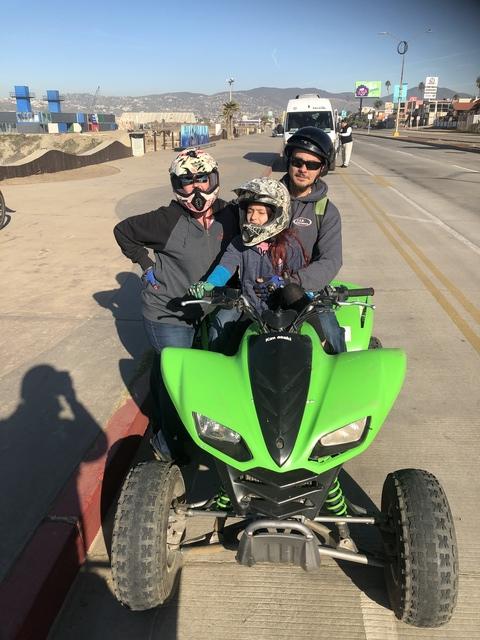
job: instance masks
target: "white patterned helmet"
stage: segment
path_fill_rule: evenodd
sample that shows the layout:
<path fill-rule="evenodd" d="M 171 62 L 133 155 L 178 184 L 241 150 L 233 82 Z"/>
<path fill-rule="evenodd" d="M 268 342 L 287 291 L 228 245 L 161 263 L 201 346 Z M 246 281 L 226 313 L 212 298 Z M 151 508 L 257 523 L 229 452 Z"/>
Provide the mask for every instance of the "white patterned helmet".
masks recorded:
<path fill-rule="evenodd" d="M 241 231 L 243 243 L 247 246 L 254 246 L 275 236 L 288 227 L 290 222 L 290 196 L 286 187 L 277 180 L 270 178 L 255 178 L 233 190 L 237 195 L 237 201 L 239 206 Z M 268 221 L 263 225 L 247 223 L 246 213 L 248 206 L 254 203 L 267 205 L 272 211 Z"/>
<path fill-rule="evenodd" d="M 217 163 L 211 155 L 199 149 L 190 149 L 181 152 L 174 160 L 171 165 L 169 170 L 171 183 L 177 199 L 183 206 L 195 213 L 203 213 L 211 207 L 217 198 L 219 190 L 219 182 L 218 167 Z M 194 175 L 201 181 L 204 180 L 209 182 L 209 188 L 203 191 L 196 186 L 191 193 L 187 193 L 184 188 L 187 184 L 192 184 Z"/>

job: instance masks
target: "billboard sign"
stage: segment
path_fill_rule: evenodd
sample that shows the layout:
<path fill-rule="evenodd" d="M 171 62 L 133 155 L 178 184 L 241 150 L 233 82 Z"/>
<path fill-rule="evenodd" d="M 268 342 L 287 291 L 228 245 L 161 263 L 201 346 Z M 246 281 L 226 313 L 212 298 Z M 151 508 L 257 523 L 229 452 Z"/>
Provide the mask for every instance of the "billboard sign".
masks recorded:
<path fill-rule="evenodd" d="M 360 98 L 379 98 L 381 93 L 381 81 L 355 81 L 355 97 Z"/>
<path fill-rule="evenodd" d="M 422 97 L 425 99 L 434 100 L 436 99 L 439 77 L 426 77 L 425 84 L 424 96 Z"/>
<path fill-rule="evenodd" d="M 393 102 L 395 103 L 402 102 L 406 101 L 407 97 L 407 93 L 408 85 L 407 83 L 403 83 L 401 93 L 400 90 L 400 85 L 394 85 Z"/>

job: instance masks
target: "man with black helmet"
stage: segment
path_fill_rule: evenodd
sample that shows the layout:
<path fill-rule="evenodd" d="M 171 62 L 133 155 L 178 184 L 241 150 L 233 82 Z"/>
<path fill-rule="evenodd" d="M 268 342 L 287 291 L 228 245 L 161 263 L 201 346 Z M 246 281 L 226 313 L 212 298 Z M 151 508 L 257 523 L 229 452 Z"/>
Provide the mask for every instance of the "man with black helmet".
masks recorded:
<path fill-rule="evenodd" d="M 190 283 L 206 278 L 216 265 L 219 258 L 234 236 L 238 235 L 238 213 L 236 207 L 218 199 L 219 185 L 218 165 L 212 156 L 202 150 L 190 149 L 179 154 L 170 165 L 170 179 L 176 198 L 167 205 L 146 213 L 130 217 L 117 224 L 114 230 L 115 238 L 125 256 L 143 269 L 142 312 L 146 334 L 156 353 L 152 366 L 150 385 L 157 412 L 156 436 L 152 443 L 158 452 L 163 443 L 159 440 L 158 427 L 165 433 L 176 431 L 174 425 L 178 426 L 176 413 L 164 386 L 160 373 L 160 357 L 163 348 L 169 346 L 188 347 L 192 345 L 196 325 L 204 314 L 200 305 L 182 307 L 180 303 Z M 153 252 L 153 260 L 148 253 Z"/>
<path fill-rule="evenodd" d="M 302 286 L 305 290 L 317 291 L 325 287 L 337 274 L 342 264 L 342 242 L 340 214 L 336 207 L 327 197 L 327 186 L 321 178 L 326 175 L 334 159 L 334 149 L 330 137 L 320 129 L 315 127 L 303 127 L 288 139 L 284 152 L 287 162 L 287 173 L 281 180 L 288 189 L 291 197 L 291 220 L 290 227 L 296 234 L 310 258 L 310 263 L 293 275 L 292 279 Z M 339 326 L 334 313 L 321 313 L 321 322 L 326 338 L 336 352 L 346 351 L 344 330 Z"/>

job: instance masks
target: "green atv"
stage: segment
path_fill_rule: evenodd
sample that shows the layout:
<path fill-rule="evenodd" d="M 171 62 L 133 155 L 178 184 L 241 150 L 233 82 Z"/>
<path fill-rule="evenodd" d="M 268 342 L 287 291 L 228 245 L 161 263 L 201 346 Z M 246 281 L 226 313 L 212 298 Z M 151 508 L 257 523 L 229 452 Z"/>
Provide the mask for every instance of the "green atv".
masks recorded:
<path fill-rule="evenodd" d="M 242 310 L 252 321 L 233 357 L 200 349 L 167 348 L 162 354 L 162 372 L 166 387 L 193 442 L 213 459 L 221 482 L 200 502 L 188 504 L 182 470 L 173 462 L 148 461 L 136 465 L 126 478 L 117 507 L 112 544 L 112 573 L 117 600 L 132 610 L 145 610 L 162 604 L 174 593 L 184 554 L 201 545 L 224 544 L 235 548 L 238 563 L 249 566 L 259 562 L 289 563 L 311 572 L 320 569 L 321 557 L 383 567 L 392 609 L 399 619 L 419 627 L 436 627 L 449 621 L 456 603 L 458 579 L 457 550 L 453 520 L 444 491 L 434 475 L 419 469 L 402 469 L 389 474 L 384 482 L 380 512 L 371 513 L 348 500 L 338 478 L 344 464 L 371 446 L 394 403 L 404 381 L 407 355 L 400 349 L 384 349 L 371 335 L 373 320 L 372 289 L 360 289 L 349 283 L 336 284 L 316 294 L 299 310 L 277 308 L 259 315 L 237 290 L 218 289 L 204 302 Z M 345 329 L 348 352 L 329 356 L 308 319 L 332 308 Z M 350 534 L 350 524 L 378 527 L 385 545 L 381 555 L 360 550 Z M 187 518 L 214 516 L 215 532 L 200 542 L 186 538 Z M 197 380 L 208 380 L 208 385 L 199 385 Z"/>

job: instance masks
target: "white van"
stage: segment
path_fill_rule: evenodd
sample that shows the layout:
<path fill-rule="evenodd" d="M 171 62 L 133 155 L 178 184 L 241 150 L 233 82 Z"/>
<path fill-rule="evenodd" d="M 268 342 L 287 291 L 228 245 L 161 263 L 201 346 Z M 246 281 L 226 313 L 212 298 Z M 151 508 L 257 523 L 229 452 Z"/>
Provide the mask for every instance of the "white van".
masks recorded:
<path fill-rule="evenodd" d="M 338 112 L 332 108 L 330 100 L 321 98 L 316 94 L 304 94 L 288 101 L 284 124 L 284 147 L 288 140 L 298 129 L 308 126 L 318 127 L 330 136 L 336 152 L 338 150 L 339 138 L 336 129 L 338 118 Z M 335 159 L 330 169 L 335 170 Z"/>

